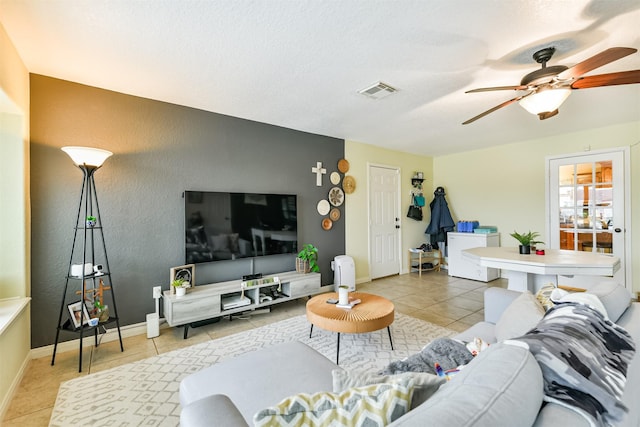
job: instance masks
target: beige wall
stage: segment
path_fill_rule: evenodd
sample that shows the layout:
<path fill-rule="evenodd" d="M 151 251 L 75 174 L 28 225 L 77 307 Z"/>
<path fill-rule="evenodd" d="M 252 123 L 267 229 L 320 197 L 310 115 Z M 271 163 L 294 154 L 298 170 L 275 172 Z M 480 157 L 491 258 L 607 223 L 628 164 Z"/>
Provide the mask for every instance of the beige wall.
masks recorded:
<path fill-rule="evenodd" d="M 501 233 L 502 246 L 516 246 L 517 242 L 508 235 L 515 230 L 521 231 L 534 230 L 547 237 L 545 218 L 546 205 L 545 188 L 545 156 L 582 153 L 589 147 L 593 150 L 631 146 L 631 194 L 637 194 L 640 187 L 640 121 L 542 139 L 533 139 L 529 141 L 434 158 L 434 185 L 446 187 L 449 206 L 455 219 L 476 219 L 485 225 L 496 225 Z M 633 290 L 640 291 L 640 199 L 632 196 L 632 235 L 627 236 L 632 240 L 633 268 Z"/>
<path fill-rule="evenodd" d="M 3 161 L 3 165 L 0 169 L 0 243 L 0 299 L 10 297 L 26 297 L 30 295 L 29 277 L 30 228 L 28 185 L 29 169 L 29 122 L 28 118 L 29 106 L 29 74 L 5 32 L 0 24 L 0 157 Z M 28 306 L 0 333 L 0 420 L 1 420 L 12 391 L 17 384 L 23 367 L 27 359 L 30 347 L 30 311 Z"/>
<path fill-rule="evenodd" d="M 0 146 L 0 157 L 6 162 L 0 171 L 0 237 L 5 248 L 10 246 L 11 250 L 2 250 L 0 257 L 0 298 L 16 296 L 28 296 L 28 285 L 29 269 L 28 260 L 29 248 L 28 229 L 29 225 L 28 204 L 29 125 L 28 121 L 29 101 L 29 74 L 3 29 L 0 25 L 0 137 L 2 138 Z"/>
<path fill-rule="evenodd" d="M 350 168 L 346 175 L 352 175 L 356 181 L 356 191 L 348 196 L 345 211 L 346 215 L 345 232 L 346 240 L 345 244 L 346 254 L 354 258 L 356 269 L 356 282 L 360 283 L 369 280 L 369 251 L 367 214 L 368 210 L 368 197 L 367 172 L 369 164 L 395 167 L 400 169 L 401 189 L 401 205 L 399 214 L 401 219 L 401 235 L 402 273 L 407 272 L 407 253 L 406 249 L 417 246 L 426 241 L 424 231 L 428 225 L 429 215 L 428 205 L 423 211 L 425 215 L 423 221 L 419 222 L 406 217 L 406 212 L 410 203 L 411 178 L 415 171 L 423 171 L 425 180 L 423 191 L 428 202 L 432 198 L 433 188 L 433 165 L 432 158 L 394 151 L 352 141 L 345 141 L 345 158 L 350 162 Z"/>

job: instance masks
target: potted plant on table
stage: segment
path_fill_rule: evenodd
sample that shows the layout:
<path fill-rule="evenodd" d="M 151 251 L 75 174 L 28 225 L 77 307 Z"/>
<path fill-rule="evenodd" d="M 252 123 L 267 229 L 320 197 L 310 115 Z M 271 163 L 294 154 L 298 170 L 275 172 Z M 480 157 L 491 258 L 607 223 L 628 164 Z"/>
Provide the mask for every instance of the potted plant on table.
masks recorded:
<path fill-rule="evenodd" d="M 529 231 L 528 233 L 521 234 L 515 231 L 509 235 L 513 237 L 520 242 L 519 248 L 520 254 L 531 254 L 531 247 L 537 244 L 544 244 L 544 242 L 536 240 L 535 239 L 541 235 L 537 232 L 533 232 Z"/>
<path fill-rule="evenodd" d="M 189 286 L 190 288 L 190 283 L 186 281 L 186 280 L 182 278 L 178 278 L 171 283 L 171 286 L 175 289 L 176 295 L 176 297 L 180 297 L 185 295 L 186 294 L 186 290 Z"/>
<path fill-rule="evenodd" d="M 307 273 L 311 271 L 319 273 L 320 269 L 317 263 L 318 257 L 318 249 L 311 244 L 306 244 L 298 254 L 296 260 L 296 271 L 299 273 Z"/>
<path fill-rule="evenodd" d="M 86 225 L 88 228 L 92 228 L 96 225 L 97 221 L 97 218 L 94 216 L 87 216 L 86 219 Z"/>
<path fill-rule="evenodd" d="M 99 320 L 99 322 L 104 322 L 108 321 L 109 317 L 109 315 L 108 306 L 103 304 L 100 300 L 96 299 L 94 302 L 94 304 L 96 316 Z"/>

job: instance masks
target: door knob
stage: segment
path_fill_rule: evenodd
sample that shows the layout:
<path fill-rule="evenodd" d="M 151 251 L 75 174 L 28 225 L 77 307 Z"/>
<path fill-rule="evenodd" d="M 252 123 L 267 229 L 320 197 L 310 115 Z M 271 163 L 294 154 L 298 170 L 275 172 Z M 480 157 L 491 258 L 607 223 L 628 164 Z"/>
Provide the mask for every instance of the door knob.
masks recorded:
<path fill-rule="evenodd" d="M 617 233 L 620 233 L 622 230 L 620 228 L 616 228 L 613 230 Z"/>
<path fill-rule="evenodd" d="M 395 228 L 398 229 L 401 227 L 398 225 L 396 225 Z"/>

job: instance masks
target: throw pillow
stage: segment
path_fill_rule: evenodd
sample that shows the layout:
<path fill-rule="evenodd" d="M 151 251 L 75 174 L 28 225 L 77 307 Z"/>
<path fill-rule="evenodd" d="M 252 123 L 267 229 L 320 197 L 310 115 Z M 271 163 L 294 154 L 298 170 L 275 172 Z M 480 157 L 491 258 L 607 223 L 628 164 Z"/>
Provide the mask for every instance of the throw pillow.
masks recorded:
<path fill-rule="evenodd" d="M 557 288 L 556 288 L 551 292 L 550 297 L 550 299 L 554 302 L 560 301 L 563 297 L 569 294 L 569 292 L 563 289 Z"/>
<path fill-rule="evenodd" d="M 533 329 L 542 318 L 545 312 L 541 304 L 531 292 L 525 291 L 512 302 L 505 310 L 495 326 L 495 336 L 498 341 L 502 341 L 517 337 L 526 334 L 529 330 Z"/>
<path fill-rule="evenodd" d="M 228 239 L 229 237 L 229 248 L 232 253 L 236 254 L 240 253 L 239 242 L 239 234 L 237 233 L 232 233 L 234 234 L 229 234 Z"/>
<path fill-rule="evenodd" d="M 229 240 L 228 235 L 224 234 L 220 234 L 222 235 L 215 235 L 210 237 L 211 241 L 212 251 L 220 251 L 220 252 L 229 250 Z"/>
<path fill-rule="evenodd" d="M 546 311 L 554 306 L 554 302 L 550 299 L 551 293 L 557 288 L 553 283 L 549 283 L 544 285 L 540 288 L 536 294 L 536 299 L 540 302 L 544 309 Z"/>
<path fill-rule="evenodd" d="M 395 383 L 376 384 L 364 387 L 353 388 L 339 394 L 323 392 L 312 394 L 300 394 L 285 399 L 276 406 L 259 411 L 254 417 L 254 425 L 258 427 L 265 426 L 290 426 L 294 425 L 315 427 L 316 426 L 353 426 L 357 425 L 376 426 L 384 426 L 392 422 L 408 412 L 410 406 L 413 389 L 413 379 L 407 378 Z"/>
<path fill-rule="evenodd" d="M 336 369 L 332 371 L 333 381 L 333 393 L 339 393 L 351 388 L 383 383 L 392 383 L 411 378 L 414 382 L 414 390 L 411 405 L 411 410 L 421 404 L 434 394 L 442 384 L 446 382 L 445 378 L 428 373 L 414 372 L 407 372 L 395 375 L 381 375 L 366 371 L 348 371 L 341 369 Z"/>
<path fill-rule="evenodd" d="M 607 282 L 602 282 L 590 289 L 589 292 L 597 296 L 604 305 L 611 320 L 617 322 L 618 320 L 630 305 L 632 297 L 629 291 L 624 286 L 612 281 L 605 281 Z"/>

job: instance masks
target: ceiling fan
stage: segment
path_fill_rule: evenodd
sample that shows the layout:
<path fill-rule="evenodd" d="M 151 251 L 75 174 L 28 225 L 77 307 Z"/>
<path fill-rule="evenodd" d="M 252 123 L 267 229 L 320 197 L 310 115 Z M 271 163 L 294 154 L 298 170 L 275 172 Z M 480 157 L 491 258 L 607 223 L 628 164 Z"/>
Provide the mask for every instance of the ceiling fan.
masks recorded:
<path fill-rule="evenodd" d="M 533 58 L 536 62 L 541 64 L 541 68 L 526 75 L 522 78 L 520 85 L 479 88 L 464 92 L 469 93 L 504 90 L 529 91 L 529 92 L 504 102 L 464 122 L 463 125 L 471 123 L 497 110 L 516 102 L 532 114 L 537 114 L 542 121 L 558 114 L 558 108 L 566 99 L 572 90 L 606 86 L 640 83 L 640 70 L 636 70 L 603 74 L 590 76 L 583 76 L 583 74 L 637 52 L 636 48 L 618 47 L 609 48 L 571 67 L 562 65 L 546 66 L 547 62 L 551 59 L 555 51 L 555 47 L 547 47 L 534 53 Z"/>

